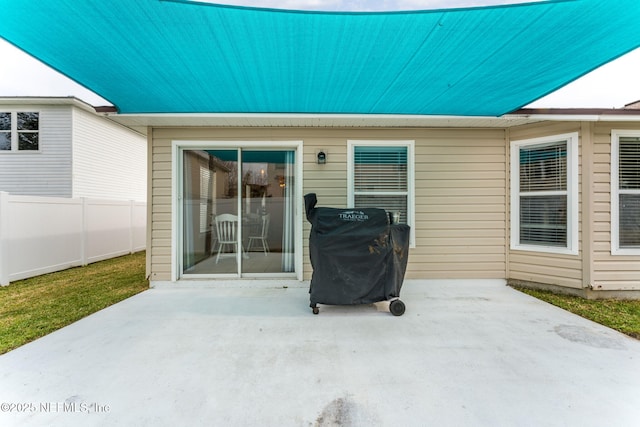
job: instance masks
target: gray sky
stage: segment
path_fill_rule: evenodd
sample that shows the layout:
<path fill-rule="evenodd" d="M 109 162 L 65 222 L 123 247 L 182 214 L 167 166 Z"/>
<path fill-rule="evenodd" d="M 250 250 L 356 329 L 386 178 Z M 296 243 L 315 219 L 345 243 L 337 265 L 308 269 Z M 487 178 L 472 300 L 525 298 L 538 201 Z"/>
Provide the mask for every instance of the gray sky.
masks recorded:
<path fill-rule="evenodd" d="M 589 107 L 618 108 L 640 99 L 640 48 L 600 68 L 557 91 L 533 103 L 528 107 L 585 108 Z M 108 102 L 0 39 L 0 57 L 3 63 L 0 69 L 0 96 L 75 96 L 93 105 L 108 105 Z M 369 11 L 431 9 L 459 7 L 471 7 L 503 4 L 524 3 L 529 0 L 229 0 L 225 0 L 208 2 L 247 6 L 308 10 L 349 11 Z"/>

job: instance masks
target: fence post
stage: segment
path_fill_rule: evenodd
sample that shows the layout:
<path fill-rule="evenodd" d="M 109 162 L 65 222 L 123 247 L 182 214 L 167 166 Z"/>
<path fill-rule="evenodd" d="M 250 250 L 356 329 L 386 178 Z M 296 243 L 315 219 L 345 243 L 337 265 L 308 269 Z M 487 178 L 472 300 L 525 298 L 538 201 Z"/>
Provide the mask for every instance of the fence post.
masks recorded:
<path fill-rule="evenodd" d="M 9 200 L 8 202 L 9 194 L 6 192 L 0 191 L 0 286 L 5 286 L 9 285 L 9 273 L 8 250 L 9 213 Z"/>

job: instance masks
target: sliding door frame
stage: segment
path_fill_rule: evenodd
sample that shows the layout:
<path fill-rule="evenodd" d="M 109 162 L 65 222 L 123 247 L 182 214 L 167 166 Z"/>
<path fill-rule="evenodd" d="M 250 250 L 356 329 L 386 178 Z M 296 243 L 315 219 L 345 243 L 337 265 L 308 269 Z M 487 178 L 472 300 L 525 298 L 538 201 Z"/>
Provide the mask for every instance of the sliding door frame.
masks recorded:
<path fill-rule="evenodd" d="M 304 215 L 303 202 L 303 144 L 302 140 L 288 141 L 249 141 L 209 140 L 205 141 L 183 140 L 172 140 L 172 185 L 171 202 L 172 206 L 171 277 L 172 281 L 199 279 L 240 279 L 248 277 L 255 279 L 255 275 L 192 275 L 183 275 L 183 209 L 182 205 L 184 188 L 183 175 L 184 170 L 183 153 L 187 150 L 205 150 L 209 149 L 224 150 L 237 150 L 241 149 L 254 150 L 291 150 L 295 152 L 294 177 L 295 186 L 294 193 L 294 249 L 295 253 L 294 262 L 294 273 L 270 274 L 265 274 L 264 279 L 292 279 L 303 280 L 303 221 Z"/>

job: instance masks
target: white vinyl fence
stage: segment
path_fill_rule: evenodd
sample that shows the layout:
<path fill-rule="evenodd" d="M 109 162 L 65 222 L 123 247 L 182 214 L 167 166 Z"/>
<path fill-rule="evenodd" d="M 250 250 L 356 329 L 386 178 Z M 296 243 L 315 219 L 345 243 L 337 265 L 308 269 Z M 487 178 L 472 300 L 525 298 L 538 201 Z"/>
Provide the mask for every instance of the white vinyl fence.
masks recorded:
<path fill-rule="evenodd" d="M 12 195 L 5 192 L 0 192 L 0 285 L 7 285 L 13 281 L 87 264 L 143 250 L 146 246 L 146 202 L 125 201 L 99 200 L 82 198 L 77 199 Z"/>

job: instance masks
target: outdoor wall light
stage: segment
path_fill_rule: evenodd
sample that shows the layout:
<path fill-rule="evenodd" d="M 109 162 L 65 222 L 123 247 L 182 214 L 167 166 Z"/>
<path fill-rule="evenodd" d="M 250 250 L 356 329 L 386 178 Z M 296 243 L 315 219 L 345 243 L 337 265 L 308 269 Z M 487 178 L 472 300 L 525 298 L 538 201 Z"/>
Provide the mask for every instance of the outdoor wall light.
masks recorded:
<path fill-rule="evenodd" d="M 327 158 L 326 153 L 322 150 L 317 153 L 317 164 L 326 164 Z"/>

